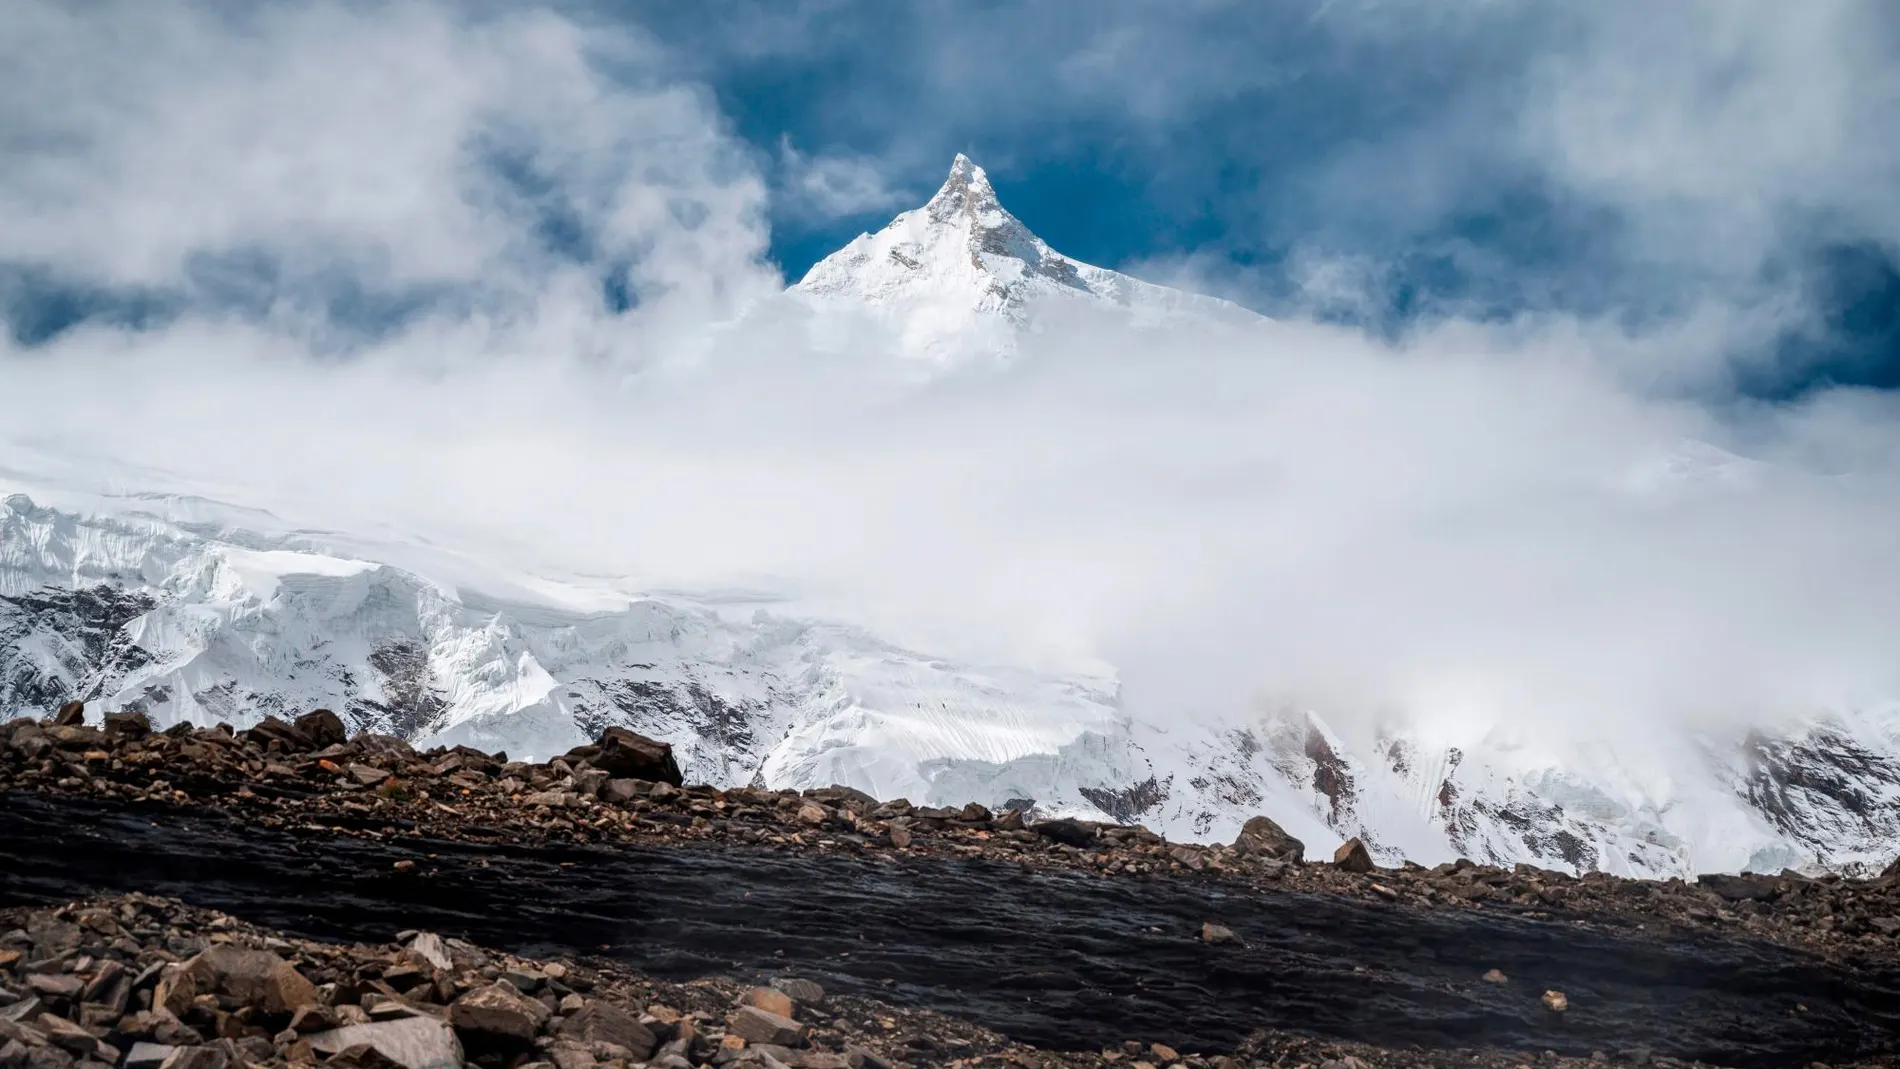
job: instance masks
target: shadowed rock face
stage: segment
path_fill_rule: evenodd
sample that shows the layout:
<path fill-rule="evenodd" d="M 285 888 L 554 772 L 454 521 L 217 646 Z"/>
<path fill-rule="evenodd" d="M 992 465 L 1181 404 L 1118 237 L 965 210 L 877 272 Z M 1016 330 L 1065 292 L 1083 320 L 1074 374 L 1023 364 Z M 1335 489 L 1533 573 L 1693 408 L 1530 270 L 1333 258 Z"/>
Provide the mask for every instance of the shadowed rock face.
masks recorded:
<path fill-rule="evenodd" d="M 420 926 L 535 955 L 607 953 L 662 976 L 751 975 L 792 967 L 843 993 L 868 993 L 965 1016 L 1023 1040 L 1071 1050 L 1138 1038 L 1192 1050 L 1230 1049 L 1252 1028 L 1273 1026 L 1390 1045 L 1499 1047 L 1573 1054 L 1647 1047 L 1657 1053 L 1740 1066 L 1792 1066 L 1900 1051 L 1900 970 L 1885 962 L 1850 969 L 1745 940 L 1634 939 L 1566 925 L 1454 910 L 1415 912 L 1322 895 L 1242 894 L 1185 880 L 1094 879 L 983 862 L 901 861 L 695 849 L 511 847 L 259 831 L 214 811 L 161 811 L 14 794 L 0 798 L 0 901 L 43 901 L 126 887 L 183 898 L 313 938 L 375 939 Z M 1209 920 L 1233 930 L 1238 941 L 1208 944 L 1200 936 Z M 1540 999 L 1546 989 L 1565 992 L 1568 1010 L 1556 1015 Z M 1480 980 L 1492 968 L 1510 979 L 1501 985 Z"/>
<path fill-rule="evenodd" d="M 76 590 L 46 589 L 9 597 L 0 595 L 0 714 L 15 709 L 50 711 L 73 697 L 88 699 L 126 673 L 151 662 L 150 654 L 132 641 L 126 626 L 153 607 L 152 597 L 104 585 Z"/>

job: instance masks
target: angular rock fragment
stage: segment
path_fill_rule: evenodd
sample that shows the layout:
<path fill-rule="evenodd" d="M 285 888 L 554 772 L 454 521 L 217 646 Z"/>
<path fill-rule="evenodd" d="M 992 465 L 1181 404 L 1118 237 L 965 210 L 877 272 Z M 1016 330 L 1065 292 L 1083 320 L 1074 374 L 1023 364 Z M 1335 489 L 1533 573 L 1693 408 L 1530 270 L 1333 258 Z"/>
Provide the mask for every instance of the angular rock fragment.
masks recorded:
<path fill-rule="evenodd" d="M 211 994 L 225 995 L 268 1015 L 289 1015 L 300 1006 L 318 1001 L 316 987 L 287 961 L 268 951 L 249 949 L 230 944 L 217 944 L 185 963 L 174 976 L 162 981 L 154 1003 L 182 1017 L 196 996 Z"/>
<path fill-rule="evenodd" d="M 1029 829 L 1036 834 L 1062 844 L 1077 847 L 1088 847 L 1096 841 L 1096 831 L 1092 826 L 1071 818 L 1060 819 L 1040 821 L 1030 825 Z"/>
<path fill-rule="evenodd" d="M 784 992 L 768 987 L 754 987 L 745 992 L 741 997 L 743 1003 L 789 1019 L 796 1018 L 796 1007 L 792 998 Z"/>
<path fill-rule="evenodd" d="M 1335 852 L 1334 863 L 1341 870 L 1354 873 L 1369 873 L 1374 869 L 1374 865 L 1368 850 L 1360 839 L 1356 837 L 1346 841 Z"/>
<path fill-rule="evenodd" d="M 245 732 L 246 739 L 268 749 L 270 743 L 275 742 L 285 751 L 296 752 L 312 748 L 310 737 L 299 730 L 293 725 L 276 717 L 268 716 Z"/>
<path fill-rule="evenodd" d="M 135 1043 L 125 1055 L 120 1069 L 158 1069 L 177 1048 L 171 1045 L 140 1041 Z"/>
<path fill-rule="evenodd" d="M 1201 939 L 1208 944 L 1223 944 L 1239 942 L 1238 936 L 1229 928 L 1212 922 L 1204 922 L 1201 932 Z"/>
<path fill-rule="evenodd" d="M 752 1006 L 743 1006 L 734 1012 L 727 1021 L 727 1034 L 740 1036 L 750 1044 L 770 1044 L 788 1047 L 803 1046 L 806 1040 L 806 1029 L 795 1020 Z"/>
<path fill-rule="evenodd" d="M 825 1000 L 825 989 L 816 982 L 806 979 L 791 977 L 779 977 L 770 981 L 772 987 L 788 996 L 798 1004 L 810 1006 L 822 1005 Z"/>
<path fill-rule="evenodd" d="M 473 1041 L 472 1045 L 529 1044 L 551 1015 L 546 1006 L 523 995 L 511 984 L 499 981 L 488 986 L 471 991 L 457 999 L 450 1007 L 450 1021 L 465 1043 Z"/>
<path fill-rule="evenodd" d="M 1736 875 L 1717 873 L 1709 873 L 1698 876 L 1697 883 L 1727 901 L 1772 900 L 1780 894 L 1775 877 L 1748 874 Z"/>
<path fill-rule="evenodd" d="M 85 982 L 83 978 L 71 974 L 59 973 L 34 973 L 26 977 L 26 988 L 38 996 L 57 999 L 76 1000 L 81 996 L 85 988 Z"/>
<path fill-rule="evenodd" d="M 233 1061 L 231 1052 L 219 1045 L 206 1044 L 174 1048 L 161 1065 L 159 1069 L 231 1069 Z"/>
<path fill-rule="evenodd" d="M 589 1003 L 562 1022 L 559 1032 L 564 1037 L 580 1041 L 610 1043 L 628 1049 L 636 1060 L 647 1060 L 659 1043 L 655 1034 L 631 1014 L 607 1003 L 595 1001 Z"/>
<path fill-rule="evenodd" d="M 598 742 L 599 752 L 590 762 L 613 777 L 625 777 L 667 783 L 677 787 L 683 785 L 683 778 L 670 745 L 638 734 L 625 728 L 615 726 L 605 729 Z"/>
<path fill-rule="evenodd" d="M 347 741 L 347 731 L 341 719 L 333 712 L 327 709 L 318 709 L 297 718 L 293 726 L 310 740 L 312 746 L 319 749 L 330 746 L 339 745 Z"/>
<path fill-rule="evenodd" d="M 454 1030 L 445 1022 L 427 1016 L 410 1016 L 399 1019 L 347 1026 L 306 1036 L 312 1049 L 321 1054 L 335 1054 L 359 1045 L 367 1045 L 389 1060 L 407 1069 L 460 1069 L 464 1062 L 463 1050 Z"/>
<path fill-rule="evenodd" d="M 1233 844 L 1238 853 L 1249 856 L 1256 856 L 1285 861 L 1299 861 L 1303 859 L 1305 846 L 1302 841 L 1292 836 L 1271 819 L 1263 815 L 1254 817 L 1247 821 Z"/>
<path fill-rule="evenodd" d="M 151 734 L 152 726 L 148 717 L 143 712 L 132 711 L 128 712 L 106 713 L 104 717 L 104 729 L 109 736 L 130 740 L 140 740 L 146 738 Z"/>
<path fill-rule="evenodd" d="M 92 1057 L 100 1046 L 100 1041 L 79 1025 L 49 1013 L 43 1013 L 35 1022 L 35 1027 L 52 1044 L 81 1057 Z"/>
<path fill-rule="evenodd" d="M 410 941 L 407 948 L 408 952 L 435 969 L 449 970 L 454 967 L 446 947 L 440 936 L 433 932 L 420 932 Z"/>

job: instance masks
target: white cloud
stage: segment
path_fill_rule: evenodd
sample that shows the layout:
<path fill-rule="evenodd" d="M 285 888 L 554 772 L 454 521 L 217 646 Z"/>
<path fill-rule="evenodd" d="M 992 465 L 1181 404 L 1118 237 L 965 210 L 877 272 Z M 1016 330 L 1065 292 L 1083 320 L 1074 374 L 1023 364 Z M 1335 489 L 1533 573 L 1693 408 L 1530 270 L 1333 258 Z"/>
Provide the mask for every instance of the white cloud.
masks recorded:
<path fill-rule="evenodd" d="M 602 75 L 601 59 L 633 71 L 657 65 L 650 44 L 632 33 L 588 30 L 538 10 L 479 20 L 443 4 L 314 2 L 243 9 L 187 1 L 74 5 L 27 0 L 10 6 L 10 32 L 0 36 L 0 64 L 10 71 L 9 91 L 0 101 L 0 142 L 10 146 L 0 185 L 6 257 L 100 284 L 190 288 L 194 258 L 236 255 L 269 259 L 292 281 L 341 272 L 369 288 L 468 287 L 483 307 L 517 313 L 575 267 L 571 251 L 551 249 L 535 229 L 560 212 L 591 244 L 580 256 L 596 274 L 600 264 L 631 263 L 637 285 L 673 291 L 754 271 L 763 246 L 762 187 L 724 136 L 701 93 L 678 85 L 638 86 Z"/>
<path fill-rule="evenodd" d="M 1764 0 L 1700 0 L 1667 6 L 1609 4 L 1582 25 L 1578 39 L 1538 63 L 1520 122 L 1527 149 L 1566 185 L 1636 212 L 1640 255 L 1674 261 L 1689 256 L 1700 266 L 1750 272 L 1787 237 L 1783 228 L 1845 225 L 1856 236 L 1900 241 L 1900 191 L 1890 179 L 1900 165 L 1900 144 L 1889 134 L 1900 97 L 1900 74 L 1891 61 L 1897 30 L 1889 5 L 1858 0 L 1787 4 Z"/>
<path fill-rule="evenodd" d="M 907 205 L 912 195 L 892 185 L 883 165 L 869 157 L 827 154 L 812 156 L 799 151 L 788 138 L 781 138 L 779 146 L 779 164 L 783 174 L 784 191 L 780 199 L 781 207 L 794 217 L 809 220 L 823 220 L 884 211 Z"/>

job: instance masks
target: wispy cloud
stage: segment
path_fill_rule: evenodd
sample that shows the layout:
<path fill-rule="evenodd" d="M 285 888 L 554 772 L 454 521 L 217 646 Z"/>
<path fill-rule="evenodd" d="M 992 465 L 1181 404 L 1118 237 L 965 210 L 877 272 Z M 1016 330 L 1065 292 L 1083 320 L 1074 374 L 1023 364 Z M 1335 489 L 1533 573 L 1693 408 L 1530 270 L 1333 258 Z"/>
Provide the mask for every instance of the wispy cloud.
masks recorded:
<path fill-rule="evenodd" d="M 782 177 L 782 191 L 777 201 L 783 213 L 795 219 L 830 219 L 886 212 L 910 205 L 914 192 L 894 187 L 883 163 L 869 156 L 828 154 L 809 155 L 798 150 L 787 136 L 780 138 L 777 163 Z"/>
<path fill-rule="evenodd" d="M 602 68 L 656 66 L 652 46 L 635 31 L 588 31 L 542 10 L 473 19 L 446 5 L 309 3 L 248 10 L 198 3 L 71 5 L 31 2 L 14 5 L 0 51 L 11 89 L 0 102 L 0 137 L 10 161 L 0 173 L 0 217 L 8 222 L 0 258 L 92 285 L 174 291 L 191 300 L 285 320 L 329 320 L 352 294 L 462 311 L 529 316 L 545 298 L 582 299 L 611 270 L 637 289 L 676 290 L 755 271 L 764 238 L 763 189 L 692 87 L 609 79 Z"/>

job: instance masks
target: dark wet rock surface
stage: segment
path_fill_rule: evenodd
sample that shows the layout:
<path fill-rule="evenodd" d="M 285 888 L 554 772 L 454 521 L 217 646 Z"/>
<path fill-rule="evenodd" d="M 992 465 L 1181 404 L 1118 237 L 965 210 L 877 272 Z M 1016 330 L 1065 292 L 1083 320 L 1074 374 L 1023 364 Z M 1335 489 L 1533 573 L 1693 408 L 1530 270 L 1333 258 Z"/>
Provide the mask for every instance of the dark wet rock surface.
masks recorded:
<path fill-rule="evenodd" d="M 387 938 L 397 930 L 423 927 L 531 956 L 607 954 L 658 976 L 755 975 L 792 968 L 834 990 L 947 1011 L 1040 1046 L 1072 1050 L 1139 1038 L 1189 1050 L 1230 1050 L 1251 1030 L 1269 1026 L 1395 1046 L 1510 1048 L 1578 1055 L 1634 1049 L 1731 1065 L 1799 1065 L 1900 1052 L 1900 967 L 1889 964 L 1840 965 L 1766 943 L 1710 937 L 1653 939 L 1478 911 L 1402 909 L 1339 896 L 1251 892 L 1188 879 L 1098 878 L 987 861 L 787 854 L 735 848 L 487 844 L 260 829 L 213 808 L 167 810 L 14 792 L 0 797 L 0 901 L 25 904 L 128 889 L 170 895 L 309 938 Z M 1204 942 L 1204 923 L 1231 928 L 1236 941 Z M 1566 1012 L 1545 1009 L 1545 990 L 1565 992 Z M 1510 978 L 1502 985 L 1480 979 L 1493 968 Z"/>

